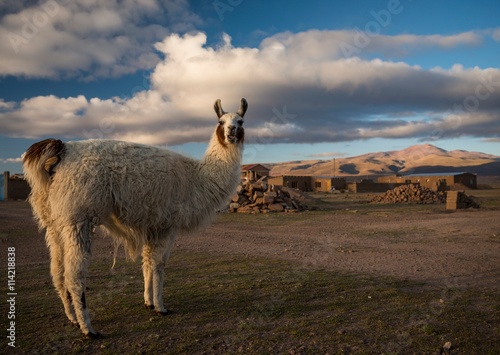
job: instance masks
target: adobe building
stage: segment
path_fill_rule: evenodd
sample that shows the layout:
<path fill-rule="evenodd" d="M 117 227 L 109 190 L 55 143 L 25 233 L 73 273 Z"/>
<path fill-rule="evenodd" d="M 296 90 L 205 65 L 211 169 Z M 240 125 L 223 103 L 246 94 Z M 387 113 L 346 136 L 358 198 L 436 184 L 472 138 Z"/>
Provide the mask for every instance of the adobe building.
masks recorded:
<path fill-rule="evenodd" d="M 334 189 L 346 189 L 346 182 L 345 178 L 324 176 L 303 176 L 283 175 L 281 176 L 274 176 L 268 178 L 268 184 L 270 184 L 298 189 L 302 191 L 327 192 L 331 191 Z"/>
<path fill-rule="evenodd" d="M 347 184 L 347 188 L 350 192 L 357 193 L 364 193 L 385 192 L 394 188 L 405 184 L 406 183 L 383 182 L 379 182 L 381 181 L 376 182 L 370 179 L 364 179 L 359 182 L 353 182 Z"/>
<path fill-rule="evenodd" d="M 274 176 L 268 178 L 268 184 L 270 184 L 298 189 L 302 191 L 312 191 L 311 176 L 301 176 L 284 175 L 280 176 Z"/>
<path fill-rule="evenodd" d="M 24 200 L 28 197 L 31 190 L 28 184 L 24 179 L 22 174 L 15 174 L 11 176 L 9 171 L 5 171 L 3 175 L 3 200 Z"/>
<path fill-rule="evenodd" d="M 456 184 L 461 184 L 472 189 L 477 189 L 477 175 L 475 174 L 464 172 L 452 172 L 450 173 L 439 173 L 417 174 L 413 174 L 398 176 L 387 176 L 379 177 L 377 181 L 381 183 L 394 183 L 398 184 L 409 183 L 416 183 L 435 191 L 445 191 L 447 188 Z"/>
<path fill-rule="evenodd" d="M 312 181 L 311 184 L 313 187 L 313 191 L 318 192 L 328 192 L 334 190 L 340 190 L 346 188 L 346 182 L 345 178 L 338 177 L 320 176 L 311 176 Z"/>
<path fill-rule="evenodd" d="M 265 176 L 269 176 L 270 170 L 270 169 L 260 164 L 248 164 L 246 165 L 242 165 L 241 170 L 241 180 L 254 181 L 255 181 Z"/>

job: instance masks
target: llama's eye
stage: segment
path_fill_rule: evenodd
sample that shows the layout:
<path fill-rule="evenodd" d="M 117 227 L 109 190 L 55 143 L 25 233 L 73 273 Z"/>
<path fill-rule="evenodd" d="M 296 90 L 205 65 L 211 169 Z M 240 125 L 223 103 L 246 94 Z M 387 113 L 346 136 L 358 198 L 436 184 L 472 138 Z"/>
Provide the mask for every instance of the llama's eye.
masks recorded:
<path fill-rule="evenodd" d="M 220 120 L 219 123 L 220 125 L 224 125 L 224 121 Z"/>
<path fill-rule="evenodd" d="M 239 120 L 237 121 L 238 125 L 242 126 L 241 125 L 243 124 L 243 120 Z"/>

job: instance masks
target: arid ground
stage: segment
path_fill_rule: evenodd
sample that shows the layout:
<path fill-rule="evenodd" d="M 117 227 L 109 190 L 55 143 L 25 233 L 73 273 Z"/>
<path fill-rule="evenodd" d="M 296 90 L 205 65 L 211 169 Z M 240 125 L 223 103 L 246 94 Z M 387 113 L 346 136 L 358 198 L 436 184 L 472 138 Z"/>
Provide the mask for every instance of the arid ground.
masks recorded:
<path fill-rule="evenodd" d="M 113 246 L 110 240 L 100 235 L 95 236 L 88 280 L 88 299 L 95 328 L 106 336 L 100 341 L 83 341 L 78 330 L 67 324 L 61 304 L 52 287 L 49 272 L 49 255 L 43 239 L 32 220 L 29 205 L 23 201 L 0 202 L 0 261 L 6 269 L 8 247 L 16 247 L 16 348 L 7 350 L 37 353 L 98 352 L 150 353 L 156 351 L 168 353 L 493 353 L 500 352 L 500 189 L 471 191 L 482 205 L 480 209 L 445 211 L 444 205 L 384 205 L 367 203 L 369 195 L 329 194 L 319 195 L 310 203 L 320 209 L 298 213 L 260 214 L 220 214 L 212 225 L 192 235 L 179 235 L 167 269 L 165 287 L 165 302 L 175 313 L 163 318 L 142 309 L 142 281 L 139 261 L 127 261 L 120 252 L 116 268 L 112 270 Z M 8 307 L 4 301 L 1 305 L 5 327 Z"/>

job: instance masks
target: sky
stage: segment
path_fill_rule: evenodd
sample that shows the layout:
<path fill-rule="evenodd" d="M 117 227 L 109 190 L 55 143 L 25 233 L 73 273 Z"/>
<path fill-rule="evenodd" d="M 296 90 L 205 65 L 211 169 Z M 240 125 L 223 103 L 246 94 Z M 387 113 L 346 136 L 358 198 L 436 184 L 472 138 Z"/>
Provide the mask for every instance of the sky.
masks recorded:
<path fill-rule="evenodd" d="M 265 163 L 353 156 L 371 152 L 398 150 L 417 144 L 429 143 L 448 150 L 462 149 L 500 155 L 500 4 L 497 0 L 471 1 L 450 0 L 328 1 L 275 1 L 253 0 L 166 1 L 148 0 L 101 1 L 95 0 L 5 0 L 0 3 L 0 171 L 22 172 L 21 155 L 32 143 L 51 137 L 67 140 L 99 138 L 125 140 L 165 147 L 195 158 L 202 156 L 217 122 L 212 103 L 220 97 L 224 111 L 237 111 L 241 96 L 250 103 L 245 118 L 245 148 L 242 163 Z"/>

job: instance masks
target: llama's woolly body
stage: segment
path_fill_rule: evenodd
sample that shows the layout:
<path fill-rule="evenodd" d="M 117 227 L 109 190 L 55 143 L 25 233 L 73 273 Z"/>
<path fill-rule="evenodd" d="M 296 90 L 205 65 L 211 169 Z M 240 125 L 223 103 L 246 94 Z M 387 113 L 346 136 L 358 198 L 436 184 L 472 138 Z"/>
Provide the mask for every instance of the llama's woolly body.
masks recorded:
<path fill-rule="evenodd" d="M 49 198 L 44 210 L 63 217 L 57 221 L 64 225 L 76 220 L 83 220 L 92 215 L 92 224 L 102 225 L 115 237 L 123 241 L 130 256 L 136 256 L 141 249 L 145 240 L 153 240 L 159 236 L 180 231 L 189 231 L 209 222 L 217 209 L 221 208 L 227 201 L 228 196 L 235 188 L 239 178 L 239 154 L 235 150 L 229 151 L 215 147 L 212 153 L 206 155 L 201 162 L 164 149 L 132 143 L 101 140 L 89 140 L 65 143 L 64 159 L 59 163 L 50 188 Z M 51 222 L 40 215 L 43 228 Z"/>
<path fill-rule="evenodd" d="M 62 300 L 68 318 L 80 327 L 84 334 L 92 337 L 96 335 L 91 326 L 85 299 L 85 276 L 90 253 L 92 231 L 98 226 L 102 226 L 118 241 L 124 244 L 130 256 L 135 257 L 142 251 L 145 286 L 144 297 L 146 306 L 163 314 L 167 313 L 162 300 L 163 270 L 176 234 L 180 232 L 193 230 L 209 222 L 217 210 L 224 206 L 238 184 L 244 136 L 242 124 L 247 105 L 243 98 L 237 114 L 226 114 L 220 105 L 220 100 L 216 100 L 215 108 L 219 121 L 203 159 L 198 161 L 164 149 L 134 143 L 105 140 L 92 140 L 63 143 L 55 139 L 39 142 L 29 148 L 23 159 L 23 166 L 26 178 L 32 189 L 29 199 L 40 228 L 46 228 L 46 240 L 51 252 L 51 272 L 55 286 Z"/>

